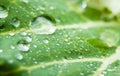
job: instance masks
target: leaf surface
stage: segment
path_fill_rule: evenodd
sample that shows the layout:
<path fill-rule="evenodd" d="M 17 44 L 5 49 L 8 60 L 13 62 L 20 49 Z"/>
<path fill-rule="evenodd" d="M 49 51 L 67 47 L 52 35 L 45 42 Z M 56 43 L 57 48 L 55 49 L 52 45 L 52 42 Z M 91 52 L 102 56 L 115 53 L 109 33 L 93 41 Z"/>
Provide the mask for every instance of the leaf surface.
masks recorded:
<path fill-rule="evenodd" d="M 98 10 L 85 5 L 85 0 L 74 0 L 76 1 L 70 0 L 27 0 L 0 0 L 0 76 L 103 76 L 101 75 L 108 76 L 119 76 L 120 74 L 120 60 L 120 55 L 119 57 L 120 51 L 120 27 L 119 20 L 115 18 L 111 18 L 104 16 L 104 12 Z"/>

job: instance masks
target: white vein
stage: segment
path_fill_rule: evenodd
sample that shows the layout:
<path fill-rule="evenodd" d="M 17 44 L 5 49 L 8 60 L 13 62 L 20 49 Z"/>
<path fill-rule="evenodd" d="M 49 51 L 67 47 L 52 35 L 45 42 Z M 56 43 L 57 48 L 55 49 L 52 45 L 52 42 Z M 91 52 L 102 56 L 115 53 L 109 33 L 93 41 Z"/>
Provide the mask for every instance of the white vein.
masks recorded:
<path fill-rule="evenodd" d="M 57 30 L 68 29 L 86 29 L 98 27 L 103 27 L 116 26 L 120 25 L 119 23 L 115 22 L 106 22 L 101 21 L 97 22 L 89 22 L 74 24 L 62 25 L 58 25 L 55 27 Z M 28 32 L 33 33 L 37 32 L 37 29 L 39 28 L 33 29 L 35 30 L 31 29 L 23 29 L 25 28 L 21 29 L 16 31 L 15 30 L 13 31 L 0 33 L 0 35 L 5 35 L 10 33 L 14 33 L 14 34 L 22 32 Z"/>
<path fill-rule="evenodd" d="M 67 25 L 63 25 L 65 26 L 61 25 L 55 27 L 58 29 L 79 29 L 77 28 L 82 29 L 87 29 L 97 27 L 104 27 L 113 26 L 120 25 L 118 23 L 114 22 L 106 22 L 100 21 L 102 22 L 98 21 L 100 22 L 90 22 L 77 24 Z"/>
<path fill-rule="evenodd" d="M 109 57 L 104 59 L 103 62 L 103 63 L 100 68 L 98 68 L 96 72 L 95 72 L 93 76 L 103 76 L 102 72 L 107 69 L 108 65 L 109 65 L 118 60 L 120 60 L 120 46 L 116 49 L 116 53 L 115 53 Z"/>
<path fill-rule="evenodd" d="M 100 58 L 84 58 L 82 59 L 75 59 L 63 61 L 64 60 L 58 61 L 54 61 L 42 63 L 36 65 L 25 67 L 27 66 L 22 66 L 19 68 L 14 70 L 7 73 L 5 74 L 7 74 L 20 71 L 24 70 L 28 70 L 26 71 L 31 72 L 32 70 L 40 68 L 49 66 L 59 64 L 68 64 L 72 63 L 85 62 L 102 62 L 104 60 Z"/>

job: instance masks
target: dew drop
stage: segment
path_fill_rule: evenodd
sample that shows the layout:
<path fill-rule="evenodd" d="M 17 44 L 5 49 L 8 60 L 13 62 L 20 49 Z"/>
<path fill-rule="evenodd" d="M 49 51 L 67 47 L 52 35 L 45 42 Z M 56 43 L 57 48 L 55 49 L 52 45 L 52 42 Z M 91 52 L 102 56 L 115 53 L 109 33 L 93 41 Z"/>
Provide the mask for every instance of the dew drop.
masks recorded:
<path fill-rule="evenodd" d="M 8 15 L 8 11 L 4 8 L 0 6 L 0 18 L 6 18 Z"/>
<path fill-rule="evenodd" d="M 119 34 L 114 31 L 109 30 L 105 30 L 107 31 L 102 32 L 100 36 L 100 39 L 106 44 L 110 47 L 115 46 L 117 43 L 119 39 Z"/>
<path fill-rule="evenodd" d="M 10 60 L 8 61 L 11 65 L 14 61 L 10 59 Z"/>
<path fill-rule="evenodd" d="M 4 51 L 0 49 L 0 53 L 2 53 Z"/>
<path fill-rule="evenodd" d="M 87 7 L 87 3 L 86 0 L 83 0 L 81 6 L 81 8 L 85 9 Z"/>
<path fill-rule="evenodd" d="M 22 32 L 21 35 L 26 36 L 27 34 L 27 32 Z"/>
<path fill-rule="evenodd" d="M 53 27 L 53 23 L 47 19 L 43 17 L 38 17 L 35 19 L 36 20 L 32 22 L 31 31 L 36 34 L 53 34 L 55 31 L 56 29 L 54 25 Z"/>
<path fill-rule="evenodd" d="M 33 63 L 38 64 L 38 62 L 36 61 Z"/>
<path fill-rule="evenodd" d="M 18 60 L 22 60 L 23 58 L 24 57 L 20 54 L 17 54 L 16 57 Z"/>
<path fill-rule="evenodd" d="M 21 51 L 27 52 L 28 50 L 29 52 L 30 46 L 31 45 L 27 44 L 19 43 L 18 45 L 18 49 Z"/>
<path fill-rule="evenodd" d="M 12 44 L 10 47 L 11 49 L 15 49 L 15 48 Z"/>
<path fill-rule="evenodd" d="M 21 0 L 25 3 L 28 3 L 30 1 L 26 0 Z"/>
<path fill-rule="evenodd" d="M 11 23 L 15 28 L 19 27 L 20 25 L 20 21 L 18 19 L 14 18 Z"/>
<path fill-rule="evenodd" d="M 56 8 L 54 6 L 50 6 L 50 10 L 54 10 Z"/>
<path fill-rule="evenodd" d="M 47 40 L 43 40 L 44 43 L 48 44 L 50 42 Z"/>
<path fill-rule="evenodd" d="M 33 45 L 34 48 L 37 48 L 37 45 Z"/>
<path fill-rule="evenodd" d="M 14 36 L 16 34 L 12 32 L 9 33 L 10 36 Z"/>
<path fill-rule="evenodd" d="M 25 41 L 29 43 L 30 42 L 32 41 L 32 38 L 28 36 L 26 38 L 25 36 Z"/>

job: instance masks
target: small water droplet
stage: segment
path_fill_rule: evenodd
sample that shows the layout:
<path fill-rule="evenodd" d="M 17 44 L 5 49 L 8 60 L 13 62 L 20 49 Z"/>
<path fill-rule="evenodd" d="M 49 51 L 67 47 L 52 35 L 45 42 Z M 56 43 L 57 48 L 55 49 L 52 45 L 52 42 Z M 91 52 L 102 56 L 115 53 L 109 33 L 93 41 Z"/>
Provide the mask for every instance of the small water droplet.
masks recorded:
<path fill-rule="evenodd" d="M 45 10 L 45 8 L 43 7 L 39 7 L 40 10 Z"/>
<path fill-rule="evenodd" d="M 84 73 L 80 73 L 80 76 L 84 76 Z"/>
<path fill-rule="evenodd" d="M 20 21 L 16 18 L 14 18 L 11 23 L 15 28 L 19 27 L 20 25 Z"/>
<path fill-rule="evenodd" d="M 10 36 L 14 36 L 16 34 L 12 32 L 9 33 Z"/>
<path fill-rule="evenodd" d="M 50 10 L 54 10 L 56 8 L 54 6 L 50 6 Z"/>
<path fill-rule="evenodd" d="M 0 6 L 0 18 L 6 18 L 8 16 L 8 12 L 5 8 Z"/>
<path fill-rule="evenodd" d="M 83 0 L 82 3 L 81 7 L 84 9 L 87 7 L 87 3 L 86 0 Z"/>
<path fill-rule="evenodd" d="M 11 49 L 15 49 L 15 48 L 12 44 L 10 47 Z"/>
<path fill-rule="evenodd" d="M 34 48 L 37 48 L 37 45 L 33 45 Z"/>
<path fill-rule="evenodd" d="M 4 51 L 0 49 L 0 53 L 2 53 Z"/>
<path fill-rule="evenodd" d="M 27 32 L 22 32 L 21 35 L 26 36 L 27 34 Z"/>
<path fill-rule="evenodd" d="M 110 30 L 105 30 L 107 31 L 102 32 L 100 36 L 100 39 L 106 44 L 110 47 L 115 46 L 117 43 L 119 39 L 119 34 L 114 31 Z"/>
<path fill-rule="evenodd" d="M 38 64 L 38 62 L 36 61 L 33 63 Z"/>
<path fill-rule="evenodd" d="M 43 17 L 38 17 L 35 19 L 36 20 L 32 22 L 31 31 L 36 34 L 53 34 L 55 31 L 56 29 L 54 25 L 53 27 L 53 23 L 47 19 Z"/>
<path fill-rule="evenodd" d="M 82 56 L 77 57 L 80 59 L 81 59 L 84 57 Z"/>
<path fill-rule="evenodd" d="M 47 40 L 43 40 L 44 43 L 48 44 L 50 42 Z"/>
<path fill-rule="evenodd" d="M 30 42 L 32 41 L 32 38 L 28 36 L 26 38 L 25 36 L 25 41 L 29 43 Z"/>
<path fill-rule="evenodd" d="M 11 59 L 7 62 L 11 64 L 15 61 Z"/>
<path fill-rule="evenodd" d="M 24 57 L 20 54 L 16 54 L 16 58 L 19 60 L 22 60 L 23 58 Z"/>
<path fill-rule="evenodd" d="M 25 3 L 28 3 L 30 1 L 26 0 L 21 0 Z"/>

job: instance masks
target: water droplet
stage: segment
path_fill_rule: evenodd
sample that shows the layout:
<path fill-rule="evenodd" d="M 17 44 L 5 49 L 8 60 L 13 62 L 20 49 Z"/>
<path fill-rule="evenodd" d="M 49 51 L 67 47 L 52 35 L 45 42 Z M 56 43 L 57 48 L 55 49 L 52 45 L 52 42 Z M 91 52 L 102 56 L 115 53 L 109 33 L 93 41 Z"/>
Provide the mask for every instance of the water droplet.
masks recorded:
<path fill-rule="evenodd" d="M 43 40 L 44 43 L 48 44 L 50 42 L 47 40 Z"/>
<path fill-rule="evenodd" d="M 25 3 L 28 3 L 30 1 L 26 0 L 21 0 Z"/>
<path fill-rule="evenodd" d="M 7 62 L 11 64 L 15 61 L 11 59 Z"/>
<path fill-rule="evenodd" d="M 0 49 L 0 53 L 2 53 L 4 51 Z"/>
<path fill-rule="evenodd" d="M 80 73 L 80 76 L 85 76 L 84 73 Z"/>
<path fill-rule="evenodd" d="M 31 46 L 24 41 L 20 41 L 19 43 L 18 41 L 18 49 L 21 51 L 25 51 L 25 52 L 29 51 L 30 47 Z"/>
<path fill-rule="evenodd" d="M 33 45 L 34 48 L 37 48 L 37 45 Z"/>
<path fill-rule="evenodd" d="M 56 29 L 55 26 L 52 25 L 54 24 L 47 19 L 43 17 L 38 17 L 34 20 L 36 21 L 33 21 L 31 28 L 31 30 L 33 33 L 40 34 L 53 34 L 54 33 Z"/>
<path fill-rule="evenodd" d="M 8 12 L 5 8 L 0 6 L 0 18 L 6 18 L 8 16 Z"/>
<path fill-rule="evenodd" d="M 84 57 L 82 56 L 78 56 L 79 59 L 82 59 Z"/>
<path fill-rule="evenodd" d="M 17 54 L 16 57 L 18 60 L 22 60 L 23 58 L 24 57 L 20 54 Z"/>
<path fill-rule="evenodd" d="M 39 7 L 40 10 L 45 10 L 45 8 L 43 7 Z"/>
<path fill-rule="evenodd" d="M 29 43 L 30 42 L 32 41 L 32 38 L 28 36 L 26 38 L 25 36 L 25 41 Z"/>
<path fill-rule="evenodd" d="M 15 48 L 12 44 L 10 47 L 11 49 L 15 49 Z"/>
<path fill-rule="evenodd" d="M 56 8 L 54 6 L 50 6 L 50 10 L 54 10 Z"/>
<path fill-rule="evenodd" d="M 81 8 L 85 9 L 87 7 L 87 3 L 86 0 L 83 0 L 81 6 Z"/>
<path fill-rule="evenodd" d="M 22 32 L 21 35 L 26 36 L 27 34 L 27 32 Z"/>
<path fill-rule="evenodd" d="M 18 49 L 22 51 L 28 51 L 30 47 L 30 45 L 18 44 Z"/>
<path fill-rule="evenodd" d="M 33 63 L 38 64 L 38 62 L 36 61 Z"/>
<path fill-rule="evenodd" d="M 20 21 L 16 18 L 14 18 L 11 23 L 15 28 L 19 27 L 20 25 Z"/>
<path fill-rule="evenodd" d="M 16 34 L 12 32 L 9 33 L 10 36 L 14 36 Z"/>
<path fill-rule="evenodd" d="M 114 31 L 109 30 L 105 30 L 107 31 L 102 32 L 100 36 L 100 39 L 106 44 L 110 47 L 115 46 L 117 43 L 119 39 L 119 34 Z"/>

